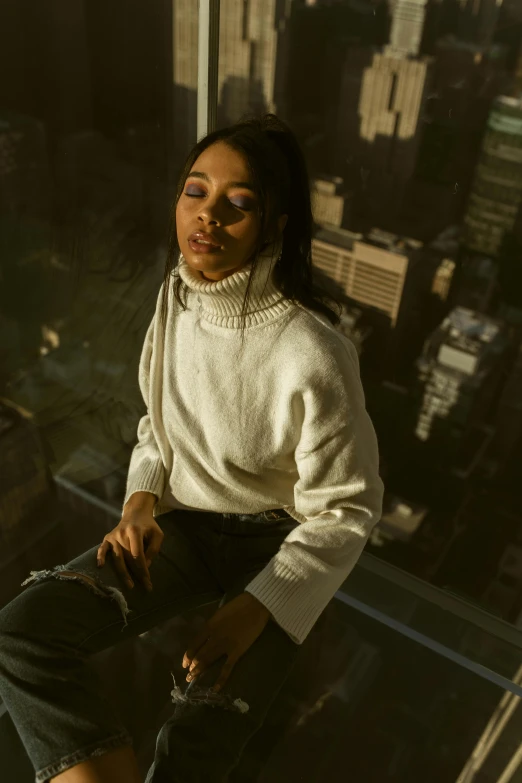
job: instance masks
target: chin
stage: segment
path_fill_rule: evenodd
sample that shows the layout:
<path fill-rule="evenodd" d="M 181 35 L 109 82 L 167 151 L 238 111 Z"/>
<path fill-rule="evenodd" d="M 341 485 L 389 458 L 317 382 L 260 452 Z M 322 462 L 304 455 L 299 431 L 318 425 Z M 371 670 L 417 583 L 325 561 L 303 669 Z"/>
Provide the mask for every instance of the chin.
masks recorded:
<path fill-rule="evenodd" d="M 185 260 L 186 260 L 189 266 L 192 266 L 203 272 L 207 269 L 209 270 L 216 270 L 222 267 L 222 262 L 221 265 L 217 259 L 213 259 L 206 257 L 202 257 L 197 254 L 191 253 L 189 256 L 185 256 Z"/>

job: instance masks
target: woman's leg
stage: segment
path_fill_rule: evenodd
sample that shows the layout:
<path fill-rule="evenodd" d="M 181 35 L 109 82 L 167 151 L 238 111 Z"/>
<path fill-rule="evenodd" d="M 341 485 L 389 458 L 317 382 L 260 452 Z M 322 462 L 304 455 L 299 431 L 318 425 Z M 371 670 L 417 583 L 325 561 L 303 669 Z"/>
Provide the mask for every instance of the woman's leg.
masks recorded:
<path fill-rule="evenodd" d="M 87 760 L 65 771 L 52 779 L 52 783 L 142 783 L 142 779 L 133 750 L 129 746 L 108 752 L 97 758 Z"/>
<path fill-rule="evenodd" d="M 223 661 L 219 661 L 200 676 L 187 696 L 179 695 L 172 717 L 167 720 L 158 736 L 155 758 L 146 778 L 146 783 L 201 783 L 210 779 L 214 783 L 223 783 L 237 764 L 249 739 L 262 725 L 267 712 L 292 669 L 299 646 L 271 619 L 261 634 L 234 667 L 222 691 L 214 699 L 208 690 L 214 683 Z M 228 602 L 241 592 L 278 550 L 283 540 L 298 523 L 290 518 L 270 524 L 260 516 L 243 515 L 223 520 L 220 535 L 212 542 L 208 540 L 212 534 L 207 527 L 198 530 L 205 553 L 216 548 L 216 575 L 225 591 L 222 603 Z M 244 712 L 234 704 L 248 705 L 248 711 Z"/>
<path fill-rule="evenodd" d="M 153 590 L 150 594 L 137 581 L 132 591 L 121 583 L 109 557 L 102 570 L 96 567 L 96 548 L 53 570 L 32 574 L 30 586 L 0 611 L 0 694 L 11 716 L 36 771 L 36 783 L 45 783 L 63 772 L 89 760 L 131 745 L 131 739 L 105 695 L 93 668 L 88 663 L 91 655 L 145 631 L 166 620 L 189 609 L 219 600 L 224 594 L 218 582 L 183 531 L 183 515 L 176 512 L 157 518 L 165 534 L 161 551 L 150 568 Z"/>
<path fill-rule="evenodd" d="M 299 648 L 278 625 L 270 622 L 259 637 L 235 666 L 220 695 L 221 699 L 214 707 L 210 700 L 206 701 L 203 691 L 214 683 L 218 671 L 217 667 L 201 676 L 199 692 L 196 685 L 187 698 L 176 705 L 172 716 L 163 726 L 158 735 L 155 758 L 146 778 L 146 783 L 203 783 L 210 780 L 214 783 L 224 783 L 237 764 L 248 741 L 262 726 L 268 710 L 291 671 Z M 238 699 L 249 707 L 247 713 L 222 705 L 225 697 L 231 705 Z"/>

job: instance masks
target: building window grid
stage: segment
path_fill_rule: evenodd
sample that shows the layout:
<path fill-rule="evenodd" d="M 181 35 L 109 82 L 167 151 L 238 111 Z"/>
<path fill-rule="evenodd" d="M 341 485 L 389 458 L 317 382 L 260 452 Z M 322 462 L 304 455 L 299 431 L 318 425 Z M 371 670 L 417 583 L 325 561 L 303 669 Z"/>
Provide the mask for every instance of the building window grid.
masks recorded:
<path fill-rule="evenodd" d="M 518 182 L 522 177 L 522 164 L 502 158 L 496 155 L 492 155 L 484 152 L 477 167 L 477 172 L 479 176 L 484 175 L 486 176 L 492 172 L 507 175 L 509 181 L 513 180 Z"/>
<path fill-rule="evenodd" d="M 353 293 L 361 296 L 368 297 L 387 305 L 388 306 L 393 307 L 397 299 L 397 290 L 391 291 L 389 289 L 379 288 L 370 283 L 366 283 L 355 280 L 353 287 Z"/>
<path fill-rule="evenodd" d="M 390 274 L 384 273 L 380 268 L 369 265 L 364 262 L 357 261 L 356 266 L 356 275 L 357 279 L 365 279 L 373 284 L 378 285 L 387 289 L 399 287 L 401 280 L 400 276 L 394 273 Z"/>

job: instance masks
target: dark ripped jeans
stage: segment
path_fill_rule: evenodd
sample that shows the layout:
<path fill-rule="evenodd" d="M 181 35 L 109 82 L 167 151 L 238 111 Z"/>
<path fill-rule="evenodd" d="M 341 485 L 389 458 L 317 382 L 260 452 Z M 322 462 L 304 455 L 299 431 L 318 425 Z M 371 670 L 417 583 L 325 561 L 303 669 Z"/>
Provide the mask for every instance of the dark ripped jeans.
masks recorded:
<path fill-rule="evenodd" d="M 90 656 L 149 629 L 185 611 L 221 600 L 221 605 L 238 595 L 278 550 L 288 533 L 299 524 L 282 510 L 245 515 L 176 510 L 156 518 L 165 535 L 161 550 L 150 567 L 153 590 L 150 594 L 136 579 L 132 591 L 122 584 L 109 555 L 103 569 L 96 566 L 97 547 L 50 571 L 33 572 L 24 591 L 0 611 L 0 693 L 35 769 L 35 783 L 45 783 L 53 777 L 86 759 L 132 743 L 130 735 L 121 725 L 89 660 Z M 218 675 L 215 666 L 202 674 L 185 698 L 186 680 L 182 690 L 173 690 L 173 712 L 158 734 L 154 761 L 144 783 L 193 783 L 226 781 L 250 737 L 259 729 L 270 706 L 290 672 L 299 646 L 271 619 L 252 646 L 237 663 L 222 690 L 211 699 L 207 693 Z M 64 569 L 92 577 L 96 585 L 59 573 Z"/>

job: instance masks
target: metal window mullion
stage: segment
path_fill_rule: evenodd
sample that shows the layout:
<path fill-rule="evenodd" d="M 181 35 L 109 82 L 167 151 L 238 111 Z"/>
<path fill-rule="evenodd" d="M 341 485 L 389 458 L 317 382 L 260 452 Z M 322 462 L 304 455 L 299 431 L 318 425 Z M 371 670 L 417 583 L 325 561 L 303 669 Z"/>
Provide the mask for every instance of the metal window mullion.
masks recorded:
<path fill-rule="evenodd" d="M 356 567 L 376 575 L 381 578 L 423 601 L 453 614 L 476 628 L 480 629 L 492 637 L 503 641 L 522 651 L 522 629 L 488 612 L 483 608 L 474 604 L 462 597 L 457 596 L 411 574 L 369 553 L 363 553 L 360 558 Z M 341 590 L 349 594 L 349 579 Z"/>
<path fill-rule="evenodd" d="M 336 599 L 386 626 L 405 637 L 418 643 L 435 653 L 472 672 L 482 679 L 491 682 L 503 690 L 514 694 L 518 697 L 522 697 L 522 686 L 518 683 L 461 654 L 418 631 L 372 607 L 338 590 L 335 595 Z"/>
<path fill-rule="evenodd" d="M 198 69 L 197 92 L 197 137 L 198 141 L 217 127 L 218 88 L 219 36 L 220 8 L 220 0 L 199 0 L 198 29 Z"/>

